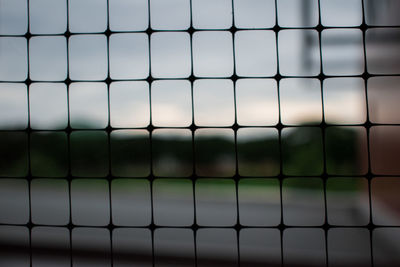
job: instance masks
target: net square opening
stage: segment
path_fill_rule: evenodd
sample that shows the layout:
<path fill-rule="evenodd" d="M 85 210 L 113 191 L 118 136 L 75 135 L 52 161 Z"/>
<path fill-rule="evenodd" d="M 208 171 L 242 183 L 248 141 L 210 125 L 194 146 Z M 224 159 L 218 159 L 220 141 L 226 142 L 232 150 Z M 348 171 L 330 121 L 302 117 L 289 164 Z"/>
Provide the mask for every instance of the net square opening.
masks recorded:
<path fill-rule="evenodd" d="M 193 34 L 192 40 L 193 44 L 193 72 L 196 77 L 230 77 L 233 73 L 234 66 L 233 55 L 233 43 L 232 34 L 227 31 L 198 31 Z"/>
<path fill-rule="evenodd" d="M 120 34 L 111 34 L 109 42 L 109 67 L 110 77 L 113 79 L 143 79 L 148 77 L 149 73 L 149 51 L 148 38 L 147 34 L 141 33 L 122 33 Z"/>
<path fill-rule="evenodd" d="M 39 130 L 60 130 L 65 129 L 68 125 L 68 101 L 67 88 L 64 83 L 32 83 L 29 88 L 29 97 L 30 119 L 30 125 L 32 129 Z"/>

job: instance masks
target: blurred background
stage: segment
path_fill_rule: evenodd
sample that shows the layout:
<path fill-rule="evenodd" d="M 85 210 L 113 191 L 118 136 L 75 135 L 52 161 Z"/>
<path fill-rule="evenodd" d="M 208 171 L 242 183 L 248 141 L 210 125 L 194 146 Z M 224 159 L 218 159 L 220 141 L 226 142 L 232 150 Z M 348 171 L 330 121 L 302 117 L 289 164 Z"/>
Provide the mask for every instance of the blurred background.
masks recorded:
<path fill-rule="evenodd" d="M 400 116 L 400 32 L 399 1 L 394 0 L 84 0 L 0 0 L 0 266 L 400 266 Z"/>

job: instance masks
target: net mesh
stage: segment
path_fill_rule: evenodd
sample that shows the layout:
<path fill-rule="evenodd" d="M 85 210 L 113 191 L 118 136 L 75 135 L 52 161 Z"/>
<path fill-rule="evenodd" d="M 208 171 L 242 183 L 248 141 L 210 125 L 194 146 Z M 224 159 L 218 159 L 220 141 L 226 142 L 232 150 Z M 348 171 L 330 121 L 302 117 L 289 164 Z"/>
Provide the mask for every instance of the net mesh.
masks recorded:
<path fill-rule="evenodd" d="M 0 199 L 0 262 L 6 266 L 78 265 L 195 266 L 317 266 L 349 264 L 353 266 L 394 266 L 398 265 L 400 189 L 398 155 L 400 151 L 397 100 L 399 96 L 399 22 L 394 11 L 398 5 L 396 1 L 301 1 L 295 4 L 290 1 L 99 1 L 2 1 L 0 6 L 0 55 Z M 36 21 L 42 16 L 49 21 L 41 24 Z M 45 11 L 56 16 L 40 13 L 43 6 Z"/>

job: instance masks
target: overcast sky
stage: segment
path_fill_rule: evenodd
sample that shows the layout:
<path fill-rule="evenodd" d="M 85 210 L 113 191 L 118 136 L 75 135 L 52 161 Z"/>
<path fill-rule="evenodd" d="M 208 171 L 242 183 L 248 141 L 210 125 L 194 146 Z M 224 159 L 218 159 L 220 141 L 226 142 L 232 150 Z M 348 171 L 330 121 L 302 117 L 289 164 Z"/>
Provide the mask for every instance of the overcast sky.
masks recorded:
<path fill-rule="evenodd" d="M 232 8 L 232 0 L 192 0 L 192 11 L 189 0 L 151 0 L 149 9 L 147 0 L 110 0 L 108 13 L 106 0 L 69 0 L 69 19 L 66 15 L 66 0 L 30 0 L 30 33 L 49 36 L 34 36 L 27 46 L 26 38 L 17 36 L 26 34 L 28 27 L 27 0 L 0 0 L 0 34 L 8 36 L 0 38 L 0 80 L 6 82 L 23 82 L 29 76 L 31 80 L 39 82 L 63 82 L 69 76 L 72 81 L 100 81 L 106 79 L 109 73 L 112 80 L 145 79 L 151 74 L 155 79 L 185 79 L 192 73 L 198 77 L 227 79 L 222 80 L 196 81 L 193 86 L 194 122 L 201 126 L 231 126 L 235 118 L 234 90 L 236 90 L 236 109 L 238 122 L 242 125 L 274 125 L 279 121 L 278 86 L 274 80 L 258 78 L 271 77 L 278 73 L 290 76 L 314 76 L 319 74 L 321 67 L 326 75 L 358 75 L 364 71 L 362 32 L 357 29 L 325 30 L 322 34 L 322 67 L 318 35 L 316 30 L 283 30 L 277 35 L 270 29 L 276 24 L 274 0 L 235 0 Z M 282 122 L 292 125 L 297 125 L 307 122 L 319 122 L 322 118 L 322 97 L 325 105 L 325 118 L 332 123 L 364 123 L 366 111 L 364 85 L 356 78 L 328 79 L 322 95 L 320 82 L 314 79 L 304 80 L 299 79 L 283 80 L 280 87 L 280 109 Z M 119 82 L 110 87 L 110 117 L 112 127 L 143 127 L 150 122 L 150 102 L 151 97 L 153 123 L 160 126 L 187 126 L 191 124 L 192 101 L 190 84 L 171 81 L 157 83 L 151 87 L 140 81 L 128 82 Z M 28 99 L 30 99 L 32 127 L 53 129 L 65 127 L 68 110 L 66 89 L 53 84 L 38 90 L 30 90 L 30 98 L 23 84 L 0 83 L 0 129 L 17 129 L 26 127 L 28 118 Z M 77 127 L 102 128 L 108 123 L 108 100 L 107 89 L 100 84 L 76 83 L 69 92 L 69 106 L 71 123 Z M 283 27 L 316 27 L 319 18 L 317 0 L 306 0 L 300 1 L 278 0 L 278 24 Z M 359 26 L 362 17 L 360 0 L 333 1 L 321 0 L 322 24 L 329 26 Z M 241 80 L 235 88 L 229 78 L 235 71 L 238 76 L 250 77 L 254 80 Z M 245 29 L 232 35 L 229 31 L 212 31 L 216 29 L 230 29 L 234 18 L 235 27 Z M 190 27 L 191 17 L 195 28 L 207 30 L 195 32 L 192 38 L 185 30 Z M 69 29 L 73 33 L 83 33 L 67 39 L 62 35 L 67 28 L 67 20 Z M 121 32 L 112 34 L 108 43 L 104 33 L 109 22 L 110 30 Z M 145 31 L 149 25 L 155 30 L 164 30 L 150 35 L 139 31 Z M 54 110 L 56 115 L 50 115 L 48 110 Z M 250 30 L 255 28 L 263 28 L 266 30 Z M 169 32 L 175 29 L 182 32 Z"/>

